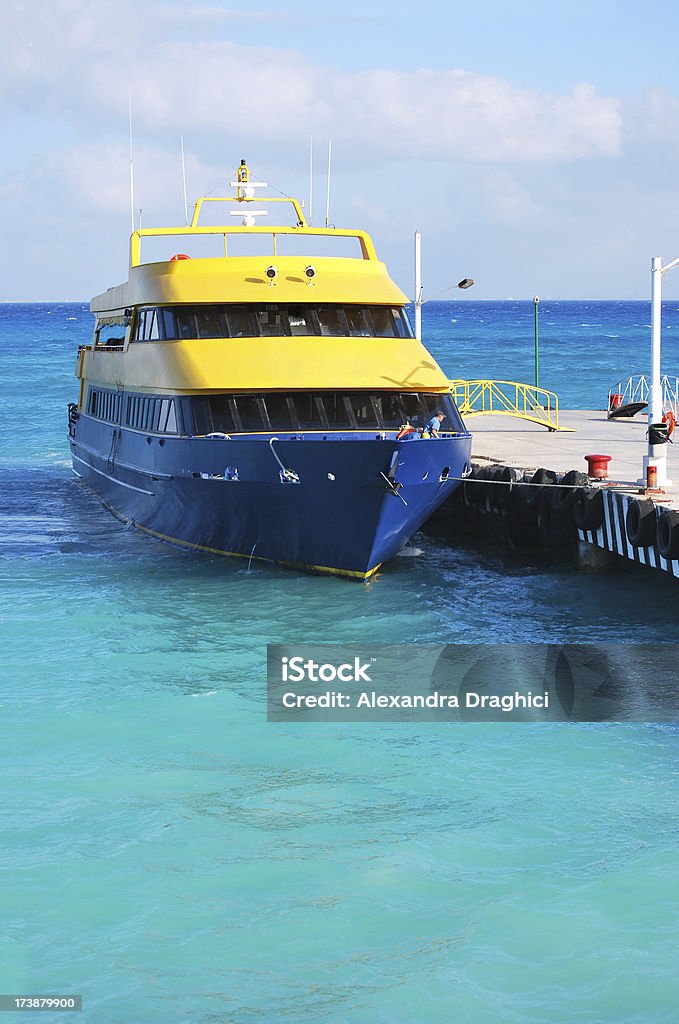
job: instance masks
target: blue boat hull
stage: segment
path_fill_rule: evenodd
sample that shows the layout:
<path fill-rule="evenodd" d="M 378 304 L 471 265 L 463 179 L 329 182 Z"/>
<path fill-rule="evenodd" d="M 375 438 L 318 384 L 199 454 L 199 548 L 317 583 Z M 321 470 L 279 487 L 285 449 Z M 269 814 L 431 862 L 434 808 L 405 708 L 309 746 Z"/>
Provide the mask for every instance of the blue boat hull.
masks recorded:
<path fill-rule="evenodd" d="M 397 441 L 394 434 L 378 435 L 369 432 L 241 435 L 234 437 L 160 437 L 117 427 L 81 414 L 71 427 L 70 438 L 74 471 L 113 512 L 150 534 L 179 545 L 215 553 L 251 557 L 299 568 L 365 578 L 393 556 L 456 487 L 470 461 L 471 434 L 465 433 L 434 439 Z"/>

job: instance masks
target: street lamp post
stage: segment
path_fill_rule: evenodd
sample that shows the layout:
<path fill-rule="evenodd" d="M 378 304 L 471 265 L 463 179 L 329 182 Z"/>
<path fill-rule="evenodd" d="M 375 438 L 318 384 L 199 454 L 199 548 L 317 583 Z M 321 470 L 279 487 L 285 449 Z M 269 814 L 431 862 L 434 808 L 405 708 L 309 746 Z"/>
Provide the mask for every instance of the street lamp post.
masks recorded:
<path fill-rule="evenodd" d="M 539 374 L 538 370 L 539 366 L 538 358 L 539 344 L 539 297 L 535 296 L 533 300 L 534 306 L 534 345 L 535 353 L 534 357 L 535 369 L 535 387 L 538 388 L 539 384 Z"/>
<path fill-rule="evenodd" d="M 652 425 L 660 423 L 663 415 L 663 403 L 661 381 L 661 356 L 662 274 L 679 266 L 679 257 L 663 266 L 661 257 L 653 257 L 651 261 L 651 375 L 650 402 L 648 416 L 648 446 L 647 453 L 644 457 L 641 484 L 647 485 L 649 467 L 655 467 L 657 472 L 657 487 L 669 485 L 672 481 L 667 478 L 667 443 L 653 444 Z"/>
<path fill-rule="evenodd" d="M 416 231 L 414 237 L 414 265 L 415 287 L 414 307 L 415 315 L 415 335 L 418 340 L 422 341 L 422 318 L 421 309 L 423 304 L 430 299 L 422 300 L 423 291 L 421 261 L 421 232 Z M 473 279 L 469 278 L 464 278 L 455 285 L 448 286 L 436 295 L 440 295 L 454 287 L 465 290 L 471 287 L 474 283 Z"/>

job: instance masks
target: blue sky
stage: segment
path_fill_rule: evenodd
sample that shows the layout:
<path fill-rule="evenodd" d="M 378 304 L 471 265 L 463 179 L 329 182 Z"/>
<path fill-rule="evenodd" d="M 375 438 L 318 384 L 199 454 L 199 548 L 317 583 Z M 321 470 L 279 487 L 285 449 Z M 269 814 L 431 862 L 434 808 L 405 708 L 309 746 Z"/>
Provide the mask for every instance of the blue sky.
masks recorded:
<path fill-rule="evenodd" d="M 138 0 L 5 0 L 0 37 L 0 96 L 5 144 L 0 153 L 0 194 L 3 201 L 2 300 L 85 299 L 126 277 L 129 224 L 127 106 L 131 86 L 134 106 L 136 196 L 146 225 L 183 222 L 178 136 L 184 134 L 190 195 L 221 189 L 242 156 L 279 190 L 307 195 L 309 135 L 315 136 L 316 204 L 321 205 L 328 138 L 333 140 L 332 220 L 339 226 L 366 227 L 401 287 L 412 293 L 412 235 L 417 227 L 423 232 L 425 294 L 433 295 L 465 275 L 476 279 L 469 298 L 647 298 L 651 255 L 679 256 L 679 185 L 675 172 L 679 150 L 678 8 L 670 0 L 545 3 L 478 0 L 474 3 L 334 2 L 311 6 L 253 0 L 250 5 Z M 679 270 L 665 279 L 666 296 L 679 298 Z"/>

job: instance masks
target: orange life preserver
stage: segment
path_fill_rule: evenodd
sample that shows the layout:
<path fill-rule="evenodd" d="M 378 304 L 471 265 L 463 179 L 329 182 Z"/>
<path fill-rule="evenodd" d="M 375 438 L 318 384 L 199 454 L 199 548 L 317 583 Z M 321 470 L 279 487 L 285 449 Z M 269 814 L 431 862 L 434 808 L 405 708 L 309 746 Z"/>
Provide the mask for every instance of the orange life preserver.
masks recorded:
<path fill-rule="evenodd" d="M 179 253 L 171 256 L 170 262 L 192 259 L 187 254 Z"/>
<path fill-rule="evenodd" d="M 676 418 L 674 414 L 670 409 L 662 416 L 662 422 L 668 425 L 668 437 L 671 438 L 674 432 L 676 424 Z"/>
<path fill-rule="evenodd" d="M 416 431 L 416 428 L 409 424 L 406 424 L 401 426 L 396 436 L 396 440 L 400 440 L 405 438 Z"/>

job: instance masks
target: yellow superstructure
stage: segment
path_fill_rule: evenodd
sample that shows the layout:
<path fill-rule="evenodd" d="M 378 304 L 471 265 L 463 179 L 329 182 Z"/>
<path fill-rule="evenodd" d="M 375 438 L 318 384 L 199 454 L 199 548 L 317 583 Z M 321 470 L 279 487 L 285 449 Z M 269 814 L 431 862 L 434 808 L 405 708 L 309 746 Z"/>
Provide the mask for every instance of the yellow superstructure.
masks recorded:
<path fill-rule="evenodd" d="M 172 308 L 210 304 L 282 305 L 327 304 L 403 307 L 409 299 L 390 278 L 384 263 L 378 260 L 372 240 L 364 231 L 309 227 L 299 203 L 292 199 L 259 199 L 264 204 L 287 202 L 294 210 L 294 225 L 264 227 L 252 223 L 253 189 L 245 188 L 250 176 L 243 164 L 238 173 L 238 198 L 199 198 L 191 224 L 185 227 L 139 229 L 131 235 L 129 280 L 95 297 L 90 304 L 98 326 L 119 324 L 125 340 L 116 349 L 97 344 L 81 350 L 77 372 L 83 380 L 111 387 L 187 393 L 333 388 L 441 392 L 449 392 L 449 381 L 423 345 L 413 337 L 304 336 L 204 338 L 181 340 L 146 340 L 143 345 L 133 342 L 133 321 L 137 311 L 146 307 Z M 356 256 L 281 255 L 282 247 L 301 241 L 310 249 L 317 243 L 353 244 Z M 200 225 L 199 219 L 207 204 L 232 203 L 244 224 Z M 190 258 L 180 251 L 189 241 L 201 244 L 207 237 L 217 240 L 225 255 Z M 150 238 L 167 240 L 167 259 L 143 264 L 143 243 Z M 245 237 L 262 245 L 262 255 L 231 255 L 229 250 Z"/>

